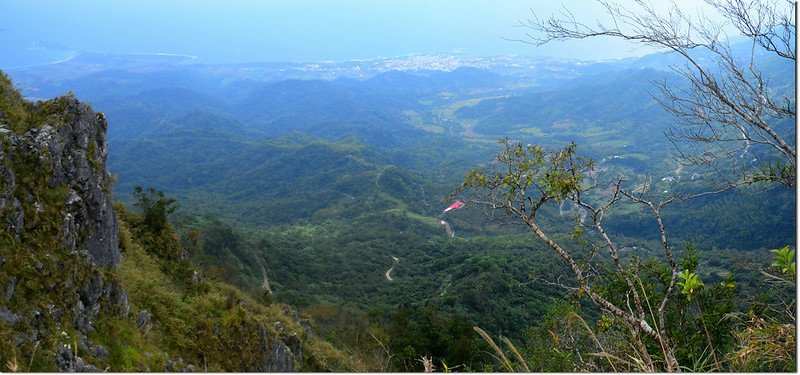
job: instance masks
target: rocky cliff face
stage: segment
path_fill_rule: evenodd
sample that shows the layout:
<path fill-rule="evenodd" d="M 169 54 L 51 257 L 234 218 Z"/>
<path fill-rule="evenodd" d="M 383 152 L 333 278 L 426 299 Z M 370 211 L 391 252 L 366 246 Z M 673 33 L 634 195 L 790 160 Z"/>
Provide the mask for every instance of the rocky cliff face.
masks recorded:
<path fill-rule="evenodd" d="M 0 123 L 0 137 L 6 147 L 0 151 L 0 173 L 3 187 L 0 191 L 0 212 L 5 212 L 7 230 L 19 239 L 26 228 L 26 217 L 22 202 L 29 204 L 37 211 L 43 211 L 47 202 L 43 202 L 31 191 L 25 191 L 17 182 L 19 173 L 42 173 L 48 185 L 36 188 L 53 189 L 66 192 L 60 197 L 64 203 L 61 220 L 61 246 L 76 252 L 88 254 L 93 262 L 101 266 L 116 266 L 121 259 L 118 243 L 118 232 L 110 188 L 112 183 L 106 167 L 107 149 L 106 136 L 107 122 L 103 115 L 95 112 L 87 105 L 70 96 L 58 99 L 62 116 L 56 117 L 20 135 L 13 135 L 7 124 Z M 15 171 L 15 165 L 36 170 Z"/>
<path fill-rule="evenodd" d="M 0 129 L 0 280 L 0 285 L 5 293 L 0 302 L 0 334 L 13 345 L 12 355 L 34 356 L 39 347 L 71 339 L 75 345 L 63 344 L 53 349 L 56 357 L 52 362 L 60 370 L 97 370 L 72 352 L 80 349 L 108 356 L 106 348 L 88 341 L 88 334 L 94 331 L 97 318 L 102 313 L 124 317 L 129 314 L 129 302 L 124 289 L 112 276 L 121 259 L 118 228 L 111 193 L 111 178 L 106 167 L 107 146 L 106 139 L 107 122 L 104 117 L 70 95 L 34 104 L 25 101 L 8 88 L 10 84 L 4 76 L 0 77 Z"/>

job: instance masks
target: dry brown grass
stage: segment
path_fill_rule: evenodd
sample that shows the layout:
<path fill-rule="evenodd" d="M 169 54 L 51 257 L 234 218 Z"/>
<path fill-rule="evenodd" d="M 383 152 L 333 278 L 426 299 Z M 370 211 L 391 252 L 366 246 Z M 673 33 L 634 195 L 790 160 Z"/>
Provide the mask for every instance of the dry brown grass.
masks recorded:
<path fill-rule="evenodd" d="M 786 324 L 774 321 L 768 321 L 756 315 L 751 311 L 748 315 L 743 329 L 735 333 L 736 338 L 739 344 L 738 349 L 730 353 L 728 357 L 734 367 L 738 371 L 796 371 L 796 327 L 792 324 Z"/>

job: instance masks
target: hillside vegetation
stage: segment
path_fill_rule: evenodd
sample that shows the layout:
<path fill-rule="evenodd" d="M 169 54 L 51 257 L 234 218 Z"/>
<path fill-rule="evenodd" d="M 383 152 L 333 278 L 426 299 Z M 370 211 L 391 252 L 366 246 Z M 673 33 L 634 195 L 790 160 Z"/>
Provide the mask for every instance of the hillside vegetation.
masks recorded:
<path fill-rule="evenodd" d="M 583 293 L 568 292 L 570 267 L 517 220 L 470 203 L 461 209 L 443 213 L 470 170 L 498 171 L 498 137 L 527 148 L 540 144 L 548 157 L 572 142 L 594 169 L 583 182 L 596 185 L 590 199 L 606 199 L 621 178 L 634 189 L 648 184 L 657 197 L 697 193 L 713 189 L 720 171 L 679 165 L 672 158 L 669 141 L 662 135 L 674 121 L 651 96 L 651 80 L 679 83 L 678 76 L 666 68 L 673 57 L 660 55 L 602 63 L 514 59 L 493 69 L 462 68 L 451 71 L 388 71 L 365 76 L 335 73 L 352 68 L 353 62 L 325 64 L 331 70 L 313 73 L 300 64 L 258 64 L 242 67 L 160 63 L 119 56 L 87 55 L 55 67 L 28 68 L 13 72 L 28 92 L 51 93 L 72 86 L 108 117 L 108 166 L 115 176 L 114 196 L 131 208 L 150 186 L 155 199 L 171 207 L 161 215 L 171 224 L 153 233 L 138 211 L 118 208 L 124 261 L 115 273 L 130 297 L 130 316 L 110 319 L 108 328 L 135 344 L 126 359 L 117 357 L 113 336 L 88 336 L 113 354 L 107 359 L 88 357 L 93 364 L 125 369 L 160 369 L 182 357 L 184 365 L 211 370 L 254 369 L 256 357 L 230 358 L 225 353 L 262 346 L 254 331 L 281 338 L 291 350 L 295 336 L 303 350 L 295 370 L 421 371 L 421 357 L 433 358 L 437 370 L 478 371 L 518 370 L 551 371 L 635 371 L 646 369 L 641 352 L 655 353 L 656 369 L 663 359 L 654 341 L 633 350 L 625 321 L 601 312 Z M 670 324 L 666 332 L 685 371 L 795 370 L 796 358 L 789 353 L 796 336 L 786 323 L 795 310 L 793 274 L 771 266 L 777 249 L 796 242 L 796 190 L 760 183 L 669 205 L 661 213 L 679 269 L 703 282 L 690 299 L 676 291 L 664 310 Z M 646 206 L 631 204 L 617 206 L 603 215 L 605 230 L 617 240 L 621 262 L 643 296 L 656 307 L 670 281 L 670 269 L 657 260 L 662 244 L 658 226 Z M 629 292 L 613 261 L 601 260 L 606 247 L 600 234 L 578 225 L 592 221 L 585 209 L 563 198 L 540 205 L 537 220 L 553 240 L 574 252 L 576 261 L 596 278 L 598 292 L 623 307 Z M 757 169 L 774 155 L 755 145 L 738 159 Z M 13 95 L 4 108 L 36 107 Z M 501 355 L 474 327 L 481 327 L 510 361 L 497 360 Z M 138 324 L 139 312 L 151 314 L 151 328 Z M 776 74 L 772 88 L 787 90 L 790 86 Z M 635 352 L 628 358 L 603 356 Z M 778 72 L 787 64 L 771 61 Z M 77 80 L 65 72 L 84 72 Z M 86 73 L 89 62 L 100 70 Z M 305 322 L 283 303 L 294 306 Z"/>
<path fill-rule="evenodd" d="M 317 337 L 308 321 L 298 317 L 296 310 L 286 305 L 257 299 L 220 280 L 205 276 L 181 247 L 178 235 L 164 217 L 130 214 L 121 204 L 111 209 L 110 184 L 105 157 L 105 118 L 71 96 L 35 103 L 24 101 L 5 75 L 0 75 L 0 122 L 2 126 L 2 192 L 0 202 L 4 226 L 0 230 L 0 283 L 4 291 L 0 308 L 0 359 L 4 371 L 290 371 L 295 370 L 328 371 L 366 370 L 366 366 Z"/>

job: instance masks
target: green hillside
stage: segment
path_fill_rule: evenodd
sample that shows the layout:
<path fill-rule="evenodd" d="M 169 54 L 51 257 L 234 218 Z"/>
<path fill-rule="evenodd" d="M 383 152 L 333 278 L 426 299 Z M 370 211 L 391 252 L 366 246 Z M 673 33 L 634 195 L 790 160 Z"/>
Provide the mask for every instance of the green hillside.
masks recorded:
<path fill-rule="evenodd" d="M 314 334 L 309 322 L 299 318 L 291 306 L 256 299 L 225 282 L 204 275 L 204 270 L 184 255 L 178 236 L 166 219 L 152 221 L 150 216 L 130 213 L 121 205 L 111 208 L 110 184 L 105 157 L 105 118 L 71 96 L 33 103 L 24 101 L 6 76 L 0 73 L 0 121 L 2 125 L 2 198 L 0 204 L 4 224 L 0 232 L 0 282 L 4 289 L 0 311 L 0 356 L 4 371 L 47 372 L 68 371 L 340 371 L 367 370 L 370 365 L 348 356 Z M 154 207 L 137 202 L 147 211 Z"/>
<path fill-rule="evenodd" d="M 795 369 L 794 357 L 769 357 L 768 352 L 784 353 L 796 337 L 785 321 L 795 311 L 793 275 L 773 251 L 796 242 L 796 188 L 755 183 L 684 201 L 681 197 L 717 189 L 720 176 L 760 168 L 775 156 L 766 146 L 754 145 L 733 158 L 742 171 L 680 165 L 665 134 L 676 121 L 653 99 L 653 81 L 679 84 L 679 76 L 666 69 L 675 56 L 660 54 L 637 59 L 592 63 L 506 58 L 507 65 L 490 69 L 378 71 L 348 75 L 335 73 L 366 62 L 326 63 L 327 72 L 302 71 L 303 63 L 234 65 L 146 64 L 120 56 L 90 56 L 95 71 L 78 79 L 58 70 L 83 71 L 81 57 L 62 66 L 16 70 L 32 93 L 56 92 L 69 84 L 104 111 L 110 139 L 75 151 L 95 165 L 107 151 L 110 177 L 101 186 L 116 198 L 122 263 L 104 273 L 128 293 L 130 314 L 99 314 L 92 331 L 76 342 L 83 360 L 102 370 L 173 370 L 264 371 L 263 348 L 279 340 L 293 353 L 297 344 L 304 355 L 292 358 L 293 370 L 342 371 L 422 371 L 422 357 L 433 357 L 438 370 L 479 371 L 524 370 L 523 361 L 535 371 L 633 371 L 665 368 L 660 344 L 628 326 L 639 323 L 663 331 L 684 370 L 707 371 L 713 368 L 729 371 Z M 519 144 L 519 150 L 541 150 L 540 159 L 525 160 L 519 174 L 494 185 L 493 199 L 502 200 L 521 181 L 537 186 L 526 194 L 551 194 L 525 204 L 536 209 L 536 222 L 589 276 L 595 296 L 570 276 L 573 268 L 508 208 L 493 210 L 476 204 L 463 188 L 483 186 L 479 177 L 503 171 L 503 146 Z M 30 238 L 6 237 L 13 254 L 43 238 L 48 252 L 62 236 L 57 225 L 65 191 L 34 176 L 20 175 L 18 184 L 55 203 L 42 212 L 26 195 L 18 196 L 25 217 L 52 223 L 29 225 Z M 7 83 L 0 104 L 12 134 L 20 135 L 49 121 L 64 123 L 72 98 L 29 103 Z M 663 239 L 651 208 L 619 195 L 601 214 L 605 232 L 596 230 L 586 208 L 564 198 L 580 192 L 583 201 L 601 206 L 613 196 L 615 182 L 658 203 L 677 196 L 659 209 L 672 259 L 664 260 Z M 60 338 L 40 343 L 35 338 L 0 349 L 1 360 L 35 358 L 35 369 L 53 370 L 53 348 L 70 342 Z M 76 267 L 13 255 L 14 272 L 50 272 L 44 281 L 27 286 L 27 296 Z M 561 181 L 569 173 L 549 164 L 537 175 L 533 166 L 555 160 L 569 142 L 576 142 L 575 161 L 585 158 L 587 170 Z M 159 220 L 169 224 L 154 231 L 136 187 L 153 188 L 151 198 L 170 207 Z M 599 296 L 633 312 L 637 297 L 642 296 L 641 320 L 631 323 L 592 303 Z M 0 332 L 0 338 L 30 337 L 29 320 Z M 48 291 L 29 314 L 48 308 L 50 301 L 78 286 Z M 64 330 L 70 341 L 81 335 L 68 329 L 80 313 L 47 328 Z M 487 331 L 514 365 L 508 364 L 473 327 Z M 35 171 L 35 157 L 13 159 L 16 170 Z M 773 73 L 769 87 L 786 92 L 792 86 Z M 28 309 L 17 299 L 0 318 Z M 455 198 L 469 202 L 463 209 L 442 212 Z M 793 133 L 787 119 L 775 120 L 782 132 Z M 101 311 L 114 311 L 116 305 L 103 299 Z M 104 348 L 109 355 L 95 355 L 90 344 Z M 17 282 L 0 275 L 0 287 Z M 629 358 L 610 358 L 608 354 L 631 353 Z M 653 366 L 647 367 L 644 352 L 652 354 Z M 772 62 L 775 71 L 784 73 L 786 66 Z M 673 298 L 660 306 L 669 287 Z M 238 351 L 256 354 L 231 358 Z"/>

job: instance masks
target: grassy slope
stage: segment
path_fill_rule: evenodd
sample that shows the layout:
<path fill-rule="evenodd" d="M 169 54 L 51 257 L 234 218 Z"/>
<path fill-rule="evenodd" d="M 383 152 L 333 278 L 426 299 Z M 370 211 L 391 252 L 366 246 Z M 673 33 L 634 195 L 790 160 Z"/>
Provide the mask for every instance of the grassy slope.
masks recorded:
<path fill-rule="evenodd" d="M 279 336 L 274 322 L 282 322 L 284 334 L 298 334 L 301 338 L 304 361 L 300 370 L 327 371 L 365 370 L 329 344 L 313 336 L 305 335 L 301 326 L 286 314 L 288 306 L 261 302 L 226 283 L 214 280 L 204 280 L 198 284 L 181 280 L 181 265 L 171 264 L 150 254 L 134 237 L 128 223 L 120 221 L 120 236 L 125 258 L 119 270 L 119 279 L 129 295 L 132 312 L 128 318 L 110 317 L 98 322 L 98 330 L 89 338 L 107 347 L 112 355 L 105 361 L 97 361 L 112 371 L 162 371 L 167 360 L 181 358 L 204 371 L 254 371 L 262 358 L 257 357 L 258 338 L 253 331 L 256 324 L 263 324 L 271 335 Z M 151 322 L 144 328 L 137 327 L 136 317 L 142 309 L 152 314 Z M 165 265 L 176 273 L 172 275 L 164 271 Z M 170 230 L 166 236 L 176 236 Z"/>

